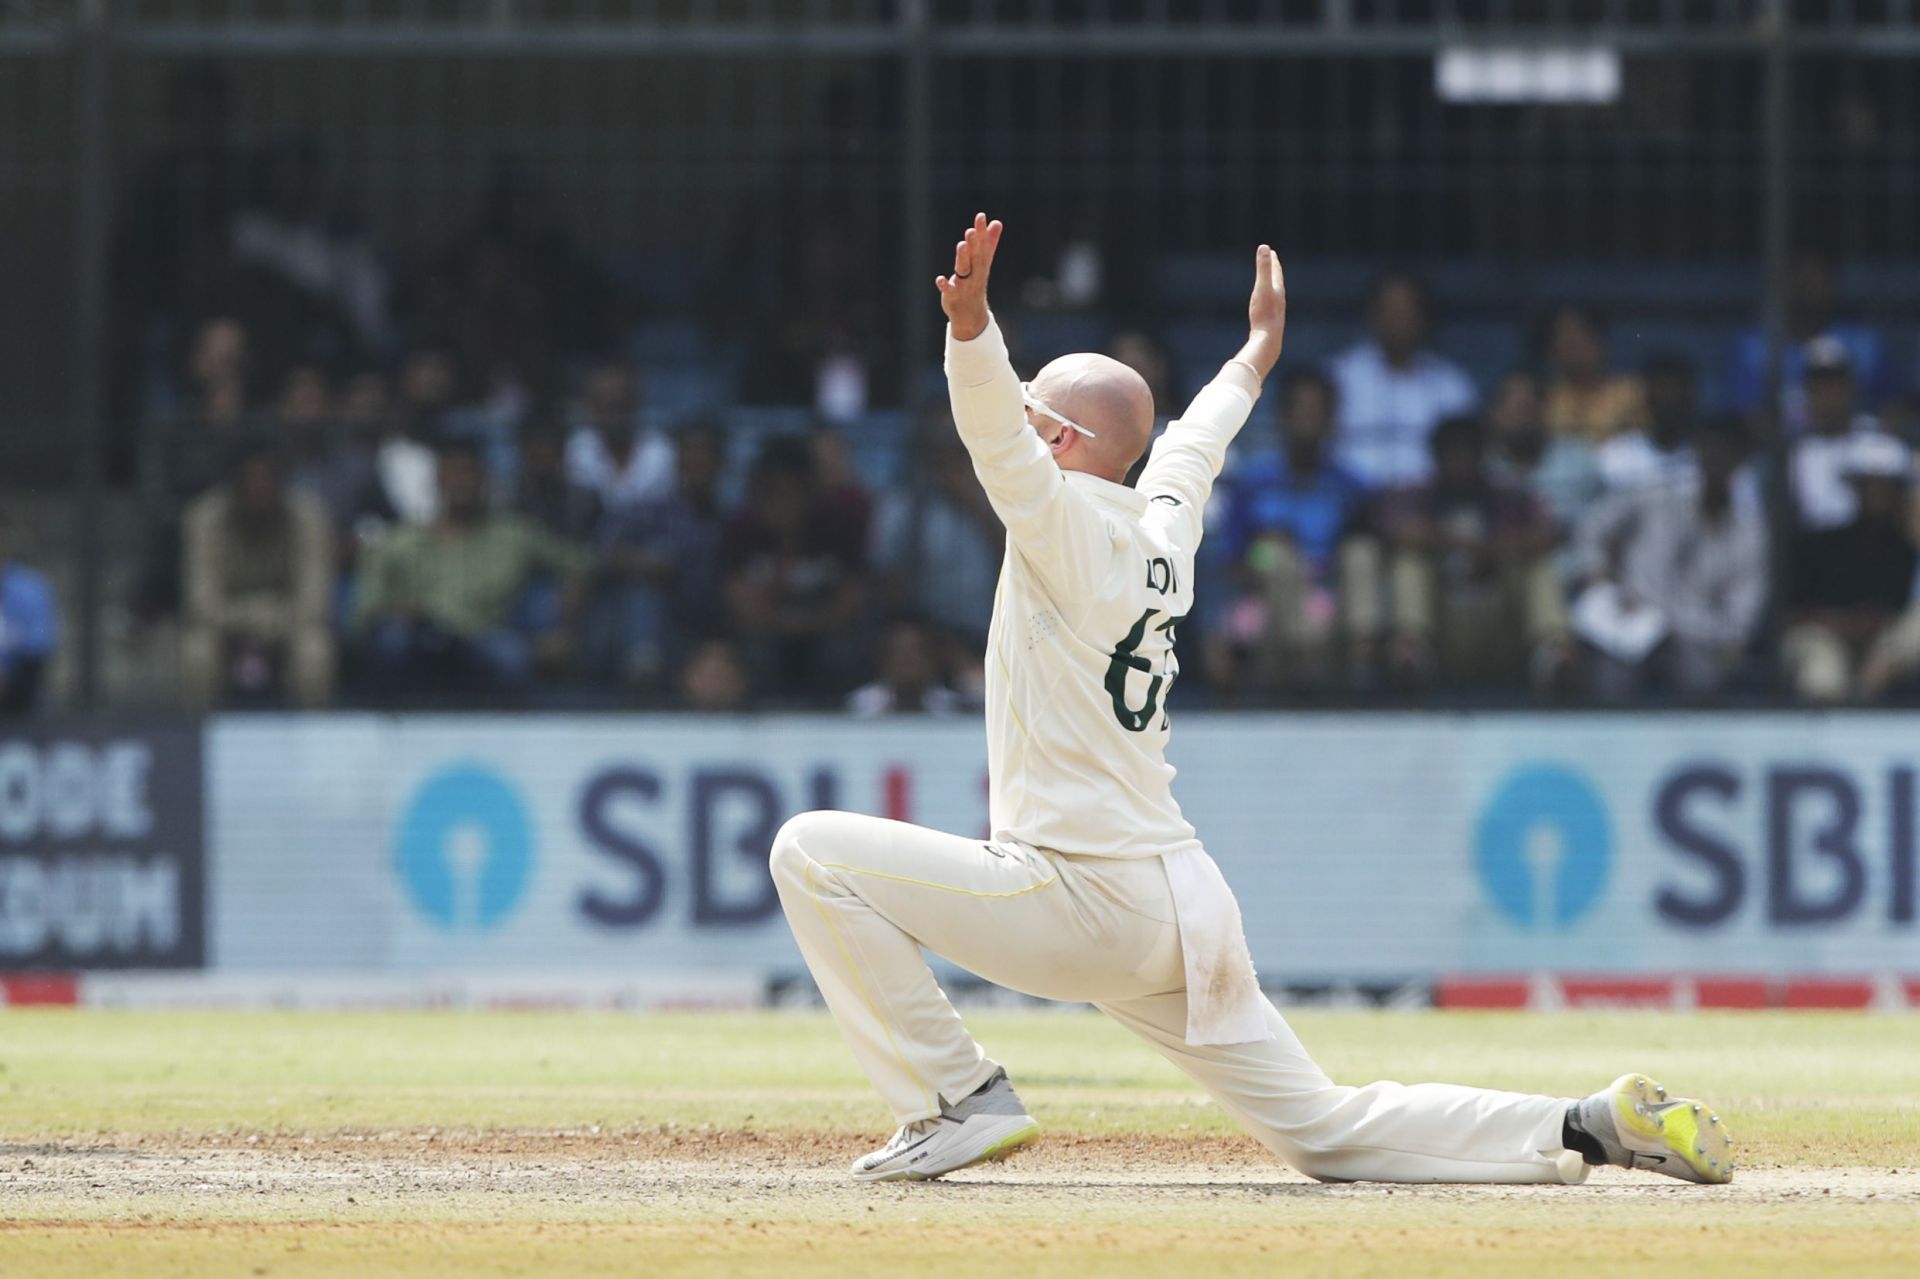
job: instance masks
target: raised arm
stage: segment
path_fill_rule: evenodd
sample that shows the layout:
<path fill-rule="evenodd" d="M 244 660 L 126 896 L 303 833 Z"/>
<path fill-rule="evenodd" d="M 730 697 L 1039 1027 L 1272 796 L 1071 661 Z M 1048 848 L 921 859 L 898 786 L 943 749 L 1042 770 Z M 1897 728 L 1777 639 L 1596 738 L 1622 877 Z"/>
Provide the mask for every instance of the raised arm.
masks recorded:
<path fill-rule="evenodd" d="M 1243 426 L 1282 349 L 1286 315 L 1284 275 L 1278 257 L 1267 244 L 1257 249 L 1255 277 L 1249 303 L 1249 339 L 1161 436 L 1137 485 L 1152 499 L 1182 511 L 1196 537 L 1212 485 L 1223 465 L 1227 448 Z"/>
<path fill-rule="evenodd" d="M 954 272 L 935 279 L 949 324 L 945 360 L 954 423 L 990 502 L 1015 548 L 1060 592 L 1070 593 L 1091 583 L 1102 573 L 1110 544 L 1103 515 L 1069 485 L 1045 442 L 1028 421 L 1019 377 L 1011 365 L 1004 339 L 987 306 L 987 284 L 1003 226 L 980 213 L 955 248 Z"/>

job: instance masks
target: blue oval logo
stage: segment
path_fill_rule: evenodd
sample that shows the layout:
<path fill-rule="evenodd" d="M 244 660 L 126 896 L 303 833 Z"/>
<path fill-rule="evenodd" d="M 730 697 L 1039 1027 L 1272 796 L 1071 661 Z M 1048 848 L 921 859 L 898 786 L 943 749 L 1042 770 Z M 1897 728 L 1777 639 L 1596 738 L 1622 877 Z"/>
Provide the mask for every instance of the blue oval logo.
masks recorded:
<path fill-rule="evenodd" d="M 1564 928 L 1598 905 L 1610 873 L 1613 839 L 1606 805 L 1591 784 L 1577 772 L 1557 765 L 1535 765 L 1516 770 L 1503 782 L 1481 812 L 1475 847 L 1475 866 L 1490 898 L 1503 915 L 1524 929 Z"/>
<path fill-rule="evenodd" d="M 519 903 L 530 881 L 534 852 L 533 833 L 525 805 L 516 790 L 501 776 L 481 766 L 462 764 L 446 768 L 426 780 L 414 794 L 400 822 L 395 849 L 396 868 L 412 904 L 423 915 L 449 932 L 490 930 L 509 916 Z"/>

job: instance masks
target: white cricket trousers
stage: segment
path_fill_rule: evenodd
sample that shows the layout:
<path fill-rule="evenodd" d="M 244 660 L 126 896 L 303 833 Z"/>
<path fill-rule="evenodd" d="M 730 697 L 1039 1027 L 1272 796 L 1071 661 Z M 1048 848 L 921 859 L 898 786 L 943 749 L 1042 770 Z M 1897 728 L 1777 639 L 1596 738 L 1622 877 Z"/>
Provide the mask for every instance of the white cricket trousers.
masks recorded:
<path fill-rule="evenodd" d="M 921 954 L 921 946 L 998 985 L 1048 999 L 1091 1002 L 1187 1073 L 1278 1157 L 1307 1175 L 1328 1180 L 1533 1183 L 1584 1180 L 1585 1165 L 1561 1146 L 1562 1122 L 1569 1100 L 1439 1084 L 1337 1086 L 1315 1065 L 1278 1011 L 1268 1004 L 1271 1041 L 1201 1048 L 1186 1044 L 1185 974 L 1170 890 L 1160 858 L 1124 860 L 1067 856 L 988 844 L 879 818 L 836 812 L 810 812 L 786 822 L 771 848 L 772 875 L 801 952 L 859 1064 L 902 1124 L 928 1117 L 982 1085 L 997 1068 L 964 1027 Z"/>

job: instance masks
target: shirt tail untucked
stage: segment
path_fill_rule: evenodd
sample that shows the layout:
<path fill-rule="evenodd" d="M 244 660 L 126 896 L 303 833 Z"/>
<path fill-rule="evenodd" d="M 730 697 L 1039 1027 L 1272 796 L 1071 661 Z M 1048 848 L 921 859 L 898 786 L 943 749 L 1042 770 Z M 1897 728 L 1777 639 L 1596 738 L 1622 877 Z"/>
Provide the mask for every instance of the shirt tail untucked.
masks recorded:
<path fill-rule="evenodd" d="M 1268 1041 L 1274 1037 L 1265 1014 L 1265 1003 L 1245 938 L 1242 918 L 1236 899 L 1216 863 L 1203 849 L 1192 848 L 1163 855 L 1182 945 L 1188 998 L 1186 1042 L 1192 1046 L 1225 1045 Z"/>

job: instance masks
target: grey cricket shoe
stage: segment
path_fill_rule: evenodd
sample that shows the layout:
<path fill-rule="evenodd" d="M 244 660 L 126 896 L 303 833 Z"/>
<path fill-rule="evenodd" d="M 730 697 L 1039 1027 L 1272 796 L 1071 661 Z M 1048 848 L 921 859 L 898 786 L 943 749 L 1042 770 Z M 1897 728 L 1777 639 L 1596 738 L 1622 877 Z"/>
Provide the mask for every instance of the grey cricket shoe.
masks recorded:
<path fill-rule="evenodd" d="M 1609 1165 L 1646 1170 L 1696 1183 L 1725 1184 L 1733 1179 L 1732 1139 L 1716 1113 L 1695 1099 L 1669 1097 L 1667 1090 L 1644 1074 L 1626 1074 L 1605 1089 L 1575 1104 L 1569 1121 L 1600 1144 Z"/>
<path fill-rule="evenodd" d="M 864 1181 L 927 1180 L 976 1163 L 1002 1159 L 1037 1138 L 1040 1130 L 1015 1092 L 1003 1068 L 998 1070 L 978 1089 L 956 1103 L 941 1102 L 942 1114 L 902 1126 L 886 1145 L 854 1162 L 851 1169 L 853 1179 Z"/>

